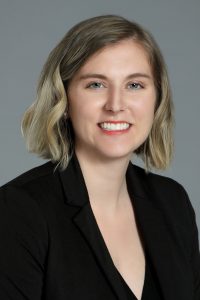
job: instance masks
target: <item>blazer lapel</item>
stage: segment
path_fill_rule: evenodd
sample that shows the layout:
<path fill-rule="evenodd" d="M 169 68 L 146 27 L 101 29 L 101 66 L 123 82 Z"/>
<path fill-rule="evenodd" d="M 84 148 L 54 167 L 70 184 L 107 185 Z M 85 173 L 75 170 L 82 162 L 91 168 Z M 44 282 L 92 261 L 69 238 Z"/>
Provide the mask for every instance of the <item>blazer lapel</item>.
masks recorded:
<path fill-rule="evenodd" d="M 107 279 L 113 290 L 116 295 L 117 299 L 124 300 L 126 296 L 124 289 L 119 278 L 118 274 L 115 269 L 113 262 L 110 255 L 97 224 L 90 205 L 89 203 L 80 211 L 81 212 L 74 217 L 74 222 L 79 229 L 85 237 L 87 241 L 90 246 L 93 253 L 96 258 L 97 263 L 101 269 Z"/>
<path fill-rule="evenodd" d="M 96 259 L 98 265 L 107 280 L 113 291 L 118 300 L 124 300 L 126 296 L 124 289 L 117 273 L 110 255 L 97 224 L 96 220 L 92 211 L 87 190 L 81 170 L 77 159 L 75 155 L 74 155 L 69 164 L 67 168 L 64 172 L 60 172 L 60 177 L 63 187 L 66 198 L 66 204 L 72 206 L 79 208 L 77 213 L 77 208 L 72 217 L 72 219 L 75 225 L 83 235 Z"/>
<path fill-rule="evenodd" d="M 130 163 L 127 172 L 127 185 L 129 194 L 132 201 L 138 225 L 145 248 L 148 252 L 151 259 L 165 300 L 172 300 L 176 299 L 187 300 L 191 300 L 192 293 L 188 281 L 190 271 L 181 252 L 179 252 L 176 244 L 170 234 L 163 217 L 162 210 L 158 208 L 159 201 L 149 187 L 147 177 L 144 172 L 140 172 Z M 60 177 L 63 187 L 66 199 L 66 204 L 74 207 L 72 217 L 74 223 L 83 235 L 90 247 L 91 251 L 95 257 L 98 265 L 119 300 L 123 300 L 126 298 L 124 289 L 115 269 L 110 255 L 101 234 L 91 208 L 87 191 L 83 176 L 76 156 L 74 155 L 65 171 L 60 172 Z"/>
<path fill-rule="evenodd" d="M 161 211 L 156 205 L 156 196 L 149 190 L 147 182 L 146 175 L 142 177 L 134 168 L 130 163 L 127 173 L 127 184 L 130 196 L 132 200 L 137 222 L 144 244 L 145 249 L 147 250 L 154 266 L 161 289 L 165 300 L 172 300 L 177 299 L 186 300 L 190 300 L 192 295 L 188 280 L 190 271 L 181 252 L 179 254 L 177 246 L 174 242 L 170 234 Z M 157 202 L 159 202 L 158 198 Z"/>

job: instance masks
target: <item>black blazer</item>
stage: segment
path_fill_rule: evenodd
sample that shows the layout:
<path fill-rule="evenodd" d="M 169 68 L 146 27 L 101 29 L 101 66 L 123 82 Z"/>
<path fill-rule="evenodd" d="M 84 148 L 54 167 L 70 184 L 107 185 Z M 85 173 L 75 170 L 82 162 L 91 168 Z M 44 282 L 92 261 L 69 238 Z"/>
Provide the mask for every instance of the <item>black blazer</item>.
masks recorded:
<path fill-rule="evenodd" d="M 55 166 L 50 162 L 27 172 L 4 186 L 0 190 L 0 300 L 117 300 L 125 300 L 125 293 L 113 267 L 113 263 L 103 240 L 92 211 L 82 173 L 77 158 L 74 157 L 65 171 L 54 170 Z M 129 193 L 133 203 L 138 224 L 144 244 L 151 258 L 165 300 L 200 300 L 200 258 L 198 246 L 198 236 L 193 209 L 182 186 L 170 179 L 153 174 L 147 174 L 140 168 L 130 164 L 127 171 L 127 184 Z"/>

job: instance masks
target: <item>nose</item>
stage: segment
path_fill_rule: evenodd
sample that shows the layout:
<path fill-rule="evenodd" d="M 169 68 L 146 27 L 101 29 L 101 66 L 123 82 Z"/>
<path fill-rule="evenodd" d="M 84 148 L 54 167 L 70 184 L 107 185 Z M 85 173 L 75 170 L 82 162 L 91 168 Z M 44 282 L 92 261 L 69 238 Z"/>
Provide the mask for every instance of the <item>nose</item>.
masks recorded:
<path fill-rule="evenodd" d="M 125 110 L 125 100 L 120 89 L 114 88 L 113 88 L 109 90 L 108 93 L 105 105 L 105 110 L 116 113 L 117 112 L 119 112 Z"/>

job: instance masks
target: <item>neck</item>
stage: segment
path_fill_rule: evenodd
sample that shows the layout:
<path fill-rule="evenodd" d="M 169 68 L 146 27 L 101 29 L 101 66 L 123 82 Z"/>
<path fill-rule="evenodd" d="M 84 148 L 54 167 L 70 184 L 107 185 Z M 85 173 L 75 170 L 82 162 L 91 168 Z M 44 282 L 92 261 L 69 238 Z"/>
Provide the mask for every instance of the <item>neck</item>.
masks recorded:
<path fill-rule="evenodd" d="M 76 155 L 77 155 L 88 191 L 91 206 L 103 211 L 104 209 L 108 213 L 114 212 L 120 208 L 121 204 L 124 204 L 125 199 L 127 199 L 127 195 L 126 176 L 126 172 L 131 156 L 118 159 L 102 159 L 94 158 L 90 153 L 86 154 L 76 150 Z"/>

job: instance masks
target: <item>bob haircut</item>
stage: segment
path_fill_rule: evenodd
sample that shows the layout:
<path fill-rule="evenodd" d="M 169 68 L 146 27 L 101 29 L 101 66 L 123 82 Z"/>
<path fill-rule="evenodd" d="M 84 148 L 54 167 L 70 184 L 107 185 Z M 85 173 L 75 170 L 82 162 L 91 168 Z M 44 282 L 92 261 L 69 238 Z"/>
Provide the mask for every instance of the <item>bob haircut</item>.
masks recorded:
<path fill-rule="evenodd" d="M 51 52 L 42 70 L 39 80 L 37 91 L 37 99 L 24 114 L 22 122 L 22 132 L 26 140 L 27 147 L 30 152 L 36 153 L 43 158 L 50 159 L 65 170 L 73 152 L 75 137 L 68 113 L 68 106 L 67 91 L 70 81 L 76 73 L 92 55 L 104 47 L 112 45 L 126 39 L 131 39 L 141 45 L 147 53 L 148 58 L 152 71 L 157 95 L 157 99 L 153 124 L 149 135 L 145 142 L 134 152 L 143 159 L 147 171 L 152 168 L 161 169 L 165 169 L 169 164 L 171 160 L 173 151 L 173 139 L 172 135 L 173 125 L 173 106 L 168 76 L 164 59 L 158 46 L 151 34 L 136 23 L 119 16 L 113 15 L 104 15 L 91 18 L 83 21 L 74 26 Z"/>

